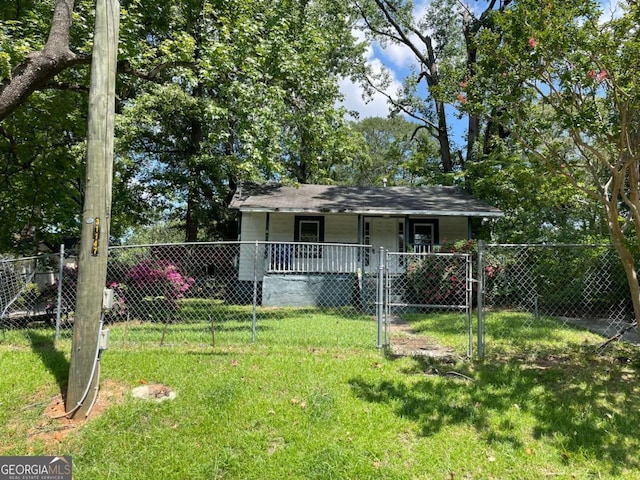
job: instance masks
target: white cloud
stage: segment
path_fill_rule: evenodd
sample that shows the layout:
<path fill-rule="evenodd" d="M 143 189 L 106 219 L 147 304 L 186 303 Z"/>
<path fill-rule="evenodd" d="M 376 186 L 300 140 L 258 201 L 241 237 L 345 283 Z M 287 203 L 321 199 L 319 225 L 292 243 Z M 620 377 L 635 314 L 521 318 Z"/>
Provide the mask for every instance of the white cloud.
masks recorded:
<path fill-rule="evenodd" d="M 358 113 L 358 118 L 361 119 L 369 117 L 386 117 L 389 113 L 389 106 L 386 98 L 381 94 L 374 95 L 374 97 L 367 101 L 363 98 L 364 92 L 362 86 L 348 79 L 344 79 L 339 82 L 340 89 L 345 97 L 341 105 L 345 107 L 350 112 L 354 111 Z M 350 114 L 348 119 L 355 119 Z"/>
<path fill-rule="evenodd" d="M 412 66 L 416 65 L 417 61 L 413 52 L 405 45 L 390 43 L 383 47 L 379 43 L 370 44 L 365 54 L 366 60 L 374 75 L 383 71 L 387 72 L 389 76 L 389 85 L 383 90 L 387 95 L 395 96 L 402 87 L 402 79 Z M 382 93 L 376 93 L 370 98 L 364 99 L 364 87 L 347 79 L 342 79 L 339 83 L 340 89 L 346 99 L 340 104 L 349 110 L 359 112 L 359 118 L 377 116 L 386 117 L 389 113 L 389 105 L 386 96 Z M 414 5 L 414 18 L 417 23 L 424 16 L 431 0 L 417 0 Z M 360 29 L 354 29 L 353 34 L 358 41 L 365 41 L 365 33 Z M 416 45 L 420 44 L 419 40 L 415 37 Z"/>
<path fill-rule="evenodd" d="M 386 67 L 381 59 L 377 58 L 373 48 L 370 45 L 365 55 L 367 63 L 371 69 L 374 75 L 384 71 L 388 72 L 390 81 L 384 90 L 385 94 L 376 92 L 371 97 L 366 97 L 364 87 L 358 83 L 346 78 L 339 81 L 340 90 L 344 96 L 344 100 L 338 106 L 344 106 L 348 111 L 354 111 L 358 113 L 360 119 L 374 116 L 385 117 L 389 115 L 389 106 L 386 95 L 394 96 L 401 87 L 401 83 L 396 72 Z"/>
<path fill-rule="evenodd" d="M 383 48 L 379 48 L 379 55 L 386 65 L 392 65 L 397 68 L 405 69 L 416 63 L 415 57 L 412 51 L 407 46 L 399 44 L 391 44 Z"/>
<path fill-rule="evenodd" d="M 416 57 L 412 50 L 403 44 L 394 43 L 390 43 L 383 47 L 377 44 L 375 45 L 376 53 L 383 62 L 386 65 L 405 70 L 417 63 Z M 427 12 L 431 0 L 422 0 L 415 2 L 413 10 L 413 16 L 416 26 Z M 424 46 L 416 34 L 406 32 L 410 42 L 419 47 Z"/>

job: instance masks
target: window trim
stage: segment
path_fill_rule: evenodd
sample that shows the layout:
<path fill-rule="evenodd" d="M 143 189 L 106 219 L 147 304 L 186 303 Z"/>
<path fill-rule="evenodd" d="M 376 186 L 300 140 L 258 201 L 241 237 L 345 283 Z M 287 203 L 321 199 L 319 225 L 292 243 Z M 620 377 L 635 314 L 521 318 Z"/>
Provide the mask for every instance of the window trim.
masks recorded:
<path fill-rule="evenodd" d="M 409 236 L 408 240 L 408 244 L 415 247 L 415 227 L 419 225 L 431 225 L 432 229 L 433 235 L 431 246 L 437 245 L 440 243 L 439 234 L 439 219 L 417 218 L 413 218 L 409 220 L 409 228 L 407 232 Z"/>
<path fill-rule="evenodd" d="M 300 239 L 300 227 L 301 223 L 308 222 L 316 222 L 318 225 L 318 238 L 317 242 L 320 243 L 324 242 L 324 236 L 325 216 L 295 216 L 294 242 L 303 242 Z M 305 242 L 308 243 L 316 243 L 314 242 Z"/>
<path fill-rule="evenodd" d="M 324 243 L 325 216 L 295 216 L 294 226 L 295 224 L 294 237 L 294 242 L 303 243 Z M 313 222 L 318 224 L 318 242 L 305 242 L 300 239 L 300 232 L 301 224 L 307 222 Z M 299 248 L 295 248 L 295 257 L 304 257 L 317 258 L 322 257 L 323 250 L 321 246 L 314 246 L 310 249 L 301 247 Z"/>

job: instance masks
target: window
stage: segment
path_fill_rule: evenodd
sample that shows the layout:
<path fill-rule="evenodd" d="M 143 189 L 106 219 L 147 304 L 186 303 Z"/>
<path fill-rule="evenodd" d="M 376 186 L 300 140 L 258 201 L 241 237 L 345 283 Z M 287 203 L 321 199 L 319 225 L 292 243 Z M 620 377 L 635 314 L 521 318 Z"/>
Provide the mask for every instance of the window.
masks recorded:
<path fill-rule="evenodd" d="M 432 246 L 439 243 L 439 226 L 437 220 L 416 219 L 411 221 L 410 226 L 410 242 L 413 246 L 415 252 L 427 252 L 432 250 Z"/>
<path fill-rule="evenodd" d="M 298 235 L 299 241 L 304 242 L 319 242 L 320 236 L 320 222 L 316 220 L 301 220 L 298 225 Z"/>
<path fill-rule="evenodd" d="M 294 241 L 304 243 L 320 243 L 324 241 L 324 216 L 295 216 L 295 223 Z M 321 256 L 322 252 L 319 246 L 299 246 L 296 250 L 297 256 L 310 257 L 317 257 Z"/>

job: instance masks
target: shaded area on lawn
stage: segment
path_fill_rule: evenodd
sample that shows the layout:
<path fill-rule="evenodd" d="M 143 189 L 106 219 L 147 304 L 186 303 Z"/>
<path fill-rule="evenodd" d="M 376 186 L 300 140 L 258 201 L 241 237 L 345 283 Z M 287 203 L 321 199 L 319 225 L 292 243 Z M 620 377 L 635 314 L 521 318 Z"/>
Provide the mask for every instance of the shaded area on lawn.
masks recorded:
<path fill-rule="evenodd" d="M 640 468 L 637 452 L 639 448 L 640 402 L 636 387 L 639 380 L 638 364 L 629 364 L 627 355 L 618 351 L 612 356 L 602 357 L 577 347 L 566 352 L 562 358 L 548 357 L 529 363 L 508 362 L 497 364 L 462 365 L 465 375 L 472 380 L 456 375 L 445 375 L 455 367 L 449 364 L 435 364 L 423 358 L 413 358 L 413 366 L 405 372 L 411 375 L 393 380 L 372 381 L 357 377 L 350 380 L 352 391 L 359 398 L 372 403 L 388 405 L 398 416 L 416 422 L 420 435 L 430 437 L 451 426 L 460 425 L 474 429 L 485 444 L 497 446 L 507 444 L 513 448 L 523 448 L 523 440 L 529 435 L 534 439 L 544 438 L 555 446 L 563 463 L 570 464 L 575 460 L 596 459 L 605 463 L 610 475 L 619 475 L 622 468 Z"/>
<path fill-rule="evenodd" d="M 34 353 L 38 355 L 43 364 L 51 373 L 54 377 L 61 391 L 65 393 L 66 389 L 70 362 L 64 352 L 56 348 L 53 336 L 47 334 L 42 332 L 35 331 L 30 333 L 28 337 L 31 343 L 31 348 Z"/>
<path fill-rule="evenodd" d="M 615 343 L 601 356 L 595 354 L 591 344 L 574 337 L 574 329 L 558 330 L 547 345 L 542 331 L 531 332 L 531 344 L 547 346 L 531 352 L 490 357 L 492 362 L 455 364 L 410 357 L 386 358 L 374 349 L 375 324 L 371 317 L 349 319 L 314 309 L 295 309 L 264 320 L 255 345 L 248 343 L 246 310 L 238 311 L 240 322 L 221 322 L 220 327 L 228 327 L 226 342 L 213 348 L 197 343 L 208 337 L 207 322 L 167 324 L 176 338 L 190 339 L 171 348 L 158 348 L 157 342 L 165 324 L 149 322 L 138 325 L 151 328 L 153 342 L 132 343 L 136 348 L 119 348 L 118 343 L 104 354 L 103 384 L 118 386 L 112 392 L 113 407 L 59 443 L 47 444 L 47 452 L 68 451 L 75 457 L 78 478 L 103 478 L 105 469 L 118 478 L 292 478 L 545 478 L 552 475 L 561 478 L 633 477 L 640 464 L 635 454 L 640 447 L 640 396 L 638 390 L 640 357 L 636 349 Z M 24 332 L 21 345 L 0 343 L 0 355 L 4 360 L 0 401 L 8 413 L 0 412 L 1 451 L 13 453 L 44 453 L 42 444 L 24 441 L 25 433 L 32 429 L 55 436 L 57 426 L 39 414 L 68 365 L 64 355 L 50 355 L 51 338 L 46 328 L 33 337 Z M 159 404 L 138 403 L 122 393 L 134 386 L 160 382 L 179 393 L 175 402 Z M 433 324 L 429 330 L 416 318 L 418 331 L 439 333 Z M 447 330 L 446 316 L 434 322 Z M 509 352 L 509 337 L 502 337 L 505 352 Z M 503 312 L 517 324 L 525 320 Z M 122 324 L 111 324 L 115 336 Z"/>
<path fill-rule="evenodd" d="M 213 300 L 199 299 L 186 299 L 180 303 L 181 307 L 163 320 L 151 319 L 136 319 L 120 316 L 115 317 L 106 315 L 104 327 L 110 330 L 110 349 L 136 347 L 144 345 L 167 346 L 214 346 L 236 344 L 247 344 L 252 342 L 254 329 L 256 342 L 271 342 L 286 339 L 293 343 L 312 342 L 314 337 L 324 343 L 317 334 L 308 334 L 315 330 L 309 327 L 316 323 L 325 326 L 329 332 L 334 332 L 337 343 L 343 343 L 339 337 L 340 332 L 353 343 L 355 334 L 361 329 L 352 325 L 365 324 L 370 338 L 359 338 L 371 345 L 376 344 L 373 317 L 351 309 L 345 317 L 345 308 L 289 307 L 257 307 L 254 314 L 253 306 L 224 305 Z M 36 327 L 8 330 L 0 339 L 0 344 L 21 345 L 32 338 L 41 343 L 47 338 L 53 346 L 55 330 L 46 324 Z M 62 338 L 62 343 L 71 338 L 72 331 L 64 331 Z"/>

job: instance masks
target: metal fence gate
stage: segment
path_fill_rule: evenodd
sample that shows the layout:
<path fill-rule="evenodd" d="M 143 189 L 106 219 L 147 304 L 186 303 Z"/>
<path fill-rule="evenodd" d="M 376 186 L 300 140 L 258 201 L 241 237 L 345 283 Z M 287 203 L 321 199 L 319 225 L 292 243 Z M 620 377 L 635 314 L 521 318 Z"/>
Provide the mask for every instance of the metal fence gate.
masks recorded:
<path fill-rule="evenodd" d="M 384 262 L 383 310 L 384 344 L 391 352 L 402 354 L 436 356 L 465 356 L 469 358 L 473 355 L 473 338 L 472 317 L 474 281 L 471 255 L 462 253 L 408 253 L 386 252 Z"/>

